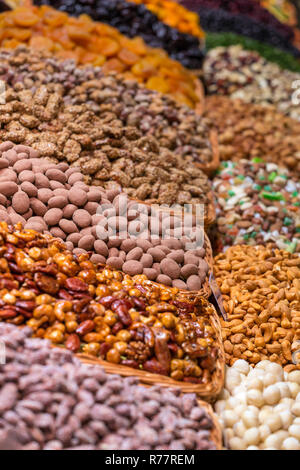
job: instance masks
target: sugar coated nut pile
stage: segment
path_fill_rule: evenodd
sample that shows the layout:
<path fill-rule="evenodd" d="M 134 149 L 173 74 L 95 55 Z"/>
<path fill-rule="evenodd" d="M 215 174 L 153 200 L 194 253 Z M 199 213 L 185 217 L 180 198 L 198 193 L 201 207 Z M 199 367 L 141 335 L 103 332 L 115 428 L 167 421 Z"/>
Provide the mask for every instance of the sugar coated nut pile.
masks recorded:
<path fill-rule="evenodd" d="M 243 243 L 252 245 L 263 244 L 274 241 L 279 248 L 294 252 L 300 252 L 300 185 L 298 180 L 291 178 L 290 172 L 272 163 L 265 163 L 257 158 L 251 161 L 242 160 L 236 163 L 229 161 L 222 164 L 217 175 L 214 179 L 213 186 L 217 204 L 217 230 L 213 229 L 216 236 L 217 247 L 220 251 L 231 245 L 243 244 Z"/>
<path fill-rule="evenodd" d="M 224 430 L 224 434 L 226 445 L 233 450 L 300 450 L 300 371 L 284 372 L 280 365 L 266 360 L 261 361 L 252 369 L 245 360 L 237 360 L 232 368 L 227 368 L 225 387 L 221 398 L 214 406 Z"/>
<path fill-rule="evenodd" d="M 276 163 L 289 169 L 295 177 L 300 177 L 300 124 L 293 119 L 280 113 L 273 107 L 264 107 L 260 105 L 249 104 L 237 99 L 231 99 L 225 96 L 214 95 L 206 97 L 205 108 L 205 117 L 211 121 L 218 132 L 219 138 L 219 143 L 220 159 L 225 161 L 229 160 L 236 161 L 243 159 L 261 158 L 267 162 Z"/>
<path fill-rule="evenodd" d="M 34 330 L 36 336 L 49 339 L 56 344 L 64 345 L 73 352 L 83 351 L 111 362 L 168 376 L 179 381 L 208 384 L 214 379 L 220 351 L 216 343 L 217 332 L 211 319 L 214 309 L 203 297 L 196 296 L 192 297 L 179 293 L 178 289 L 164 287 L 160 284 L 154 284 L 143 275 L 133 277 L 100 265 L 97 267 L 90 262 L 87 255 L 73 256 L 60 241 L 31 231 L 9 230 L 5 223 L 0 223 L 1 243 L 0 276 L 0 320 L 19 325 L 26 324 Z"/>
<path fill-rule="evenodd" d="M 293 100 L 294 90 L 293 83 L 300 79 L 300 74 L 282 69 L 276 64 L 269 62 L 264 59 L 256 52 L 245 50 L 240 46 L 231 46 L 227 48 L 221 47 L 213 49 L 208 53 L 204 63 L 204 75 L 209 94 L 223 94 L 228 95 L 233 98 L 238 98 L 248 103 L 255 103 L 267 106 L 271 104 L 276 106 L 277 110 L 299 121 L 300 119 L 300 107 L 296 100 Z"/>
<path fill-rule="evenodd" d="M 91 64 L 97 66 L 102 66 L 105 73 L 115 72 L 122 73 L 125 78 L 139 81 L 147 87 L 173 96 L 177 101 L 193 108 L 199 102 L 199 98 L 195 91 L 195 75 L 178 62 L 171 59 L 163 49 L 152 48 L 146 45 L 141 37 L 130 39 L 123 35 L 116 29 L 106 24 L 92 21 L 86 14 L 76 18 L 47 6 L 37 7 L 21 6 L 10 12 L 0 13 L 0 22 L 1 34 L 0 43 L 1 47 L 12 49 L 23 44 L 38 50 L 47 50 L 59 58 L 64 59 L 74 59 L 80 64 Z"/>
<path fill-rule="evenodd" d="M 48 233 L 65 241 L 67 248 L 76 254 L 92 252 L 91 261 L 108 265 L 131 275 L 144 274 L 151 280 L 185 290 L 199 291 L 209 276 L 209 266 L 205 259 L 209 246 L 203 230 L 197 226 L 197 219 L 191 215 L 183 214 L 185 218 L 170 216 L 170 211 L 160 212 L 141 203 L 130 201 L 125 193 L 121 193 L 117 190 L 104 190 L 99 187 L 85 185 L 83 176 L 78 167 L 70 168 L 66 163 L 54 164 L 45 159 L 37 158 L 38 152 L 29 147 L 6 142 L 0 145 L 0 220 L 13 225 L 20 221 L 25 229 L 32 229 L 42 233 Z"/>
<path fill-rule="evenodd" d="M 228 315 L 228 321 L 221 320 L 222 333 L 226 355 L 226 363 L 232 366 L 237 359 L 245 359 L 252 365 L 266 359 L 281 364 L 288 373 L 295 369 L 300 369 L 300 365 L 293 362 L 293 353 L 299 349 L 300 331 L 300 254 L 291 254 L 285 250 L 273 249 L 270 245 L 253 247 L 244 245 L 238 245 L 228 249 L 225 254 L 218 255 L 215 259 L 215 275 L 224 299 L 224 308 Z"/>
<path fill-rule="evenodd" d="M 34 0 L 36 5 L 46 4 L 77 17 L 83 14 L 87 14 L 95 20 L 106 23 L 116 28 L 123 34 L 131 38 L 138 36 L 142 37 L 146 44 L 153 47 L 164 49 L 174 60 L 178 60 L 181 64 L 190 69 L 201 70 L 204 55 L 204 51 L 200 49 L 199 38 L 189 34 L 185 34 L 161 21 L 158 17 L 142 4 L 137 5 L 131 1 L 121 0 L 77 0 L 75 6 L 73 0 Z M 177 14 L 177 9 L 184 10 L 181 6 L 175 7 Z M 191 33 L 195 29 L 190 26 Z M 184 19 L 180 24 L 185 24 Z"/>
<path fill-rule="evenodd" d="M 38 57 L 20 50 L 15 53 L 1 54 L 3 67 L 0 79 L 10 82 L 15 77 L 14 90 L 7 85 L 5 105 L 0 105 L 0 141 L 10 140 L 15 143 L 29 145 L 39 151 L 41 157 L 46 157 L 55 162 L 66 161 L 73 166 L 80 166 L 84 174 L 89 177 L 88 182 L 107 188 L 122 188 L 130 197 L 160 204 L 196 204 L 207 203 L 210 185 L 205 174 L 195 166 L 194 160 L 209 162 L 212 156 L 209 140 L 209 129 L 193 112 L 183 121 L 185 112 L 179 120 L 181 122 L 171 130 L 171 116 L 173 100 L 166 109 L 168 119 L 153 118 L 159 130 L 158 141 L 153 134 L 151 119 L 147 120 L 145 115 L 144 127 L 139 128 L 133 118 L 138 119 L 151 102 L 152 95 L 132 82 L 117 81 L 115 77 L 102 77 L 98 82 L 92 69 L 77 70 L 73 62 L 58 63 L 53 60 L 39 61 Z M 135 114 L 128 109 L 125 102 L 133 102 L 133 96 L 142 103 L 139 112 Z M 5 56 L 12 62 L 20 64 L 11 68 L 4 63 Z M 32 60 L 32 73 L 27 75 L 27 60 Z M 46 82 L 52 79 L 51 70 L 53 75 L 53 82 L 61 83 L 39 84 L 39 78 Z M 92 99 L 99 100 L 99 104 L 90 102 L 86 89 L 92 94 Z M 162 111 L 160 98 L 155 115 Z M 117 97 L 120 92 L 123 97 L 122 105 Z M 191 138 L 188 134 L 191 125 L 194 129 Z M 82 85 L 77 87 L 74 78 L 79 76 L 78 83 Z M 35 61 L 40 72 L 33 70 Z M 96 112 L 91 111 L 94 106 L 98 106 Z M 120 120 L 120 114 L 124 116 L 124 121 Z M 151 115 L 151 105 L 147 111 Z M 181 134 L 181 139 L 175 139 Z M 173 120 L 177 120 L 176 113 Z"/>
<path fill-rule="evenodd" d="M 186 394 L 181 397 L 179 389 L 163 389 L 158 386 L 147 388 L 140 386 L 135 378 L 123 378 L 117 375 L 108 375 L 98 366 L 90 366 L 82 364 L 67 350 L 52 349 L 47 341 L 39 339 L 33 339 L 29 328 L 19 329 L 13 326 L 0 323 L 0 336 L 7 344 L 7 365 L 0 365 L 0 437 L 2 432 L 17 438 L 23 450 L 61 450 L 65 449 L 84 450 L 186 450 L 212 450 L 216 448 L 211 439 L 212 419 L 202 407 L 198 405 L 195 394 Z"/>
<path fill-rule="evenodd" d="M 76 67 L 76 63 L 72 60 L 60 61 L 44 51 L 36 51 L 23 46 L 13 50 L 0 50 L 0 79 L 18 90 L 37 88 L 44 84 L 55 83 L 62 85 L 62 88 L 57 87 L 63 95 L 66 104 L 81 105 L 86 103 L 97 116 L 102 119 L 101 125 L 113 123 L 119 127 L 136 127 L 142 133 L 139 137 L 148 135 L 156 138 L 160 147 L 167 148 L 182 158 L 191 159 L 203 164 L 210 163 L 212 154 L 209 138 L 208 128 L 209 120 L 201 117 L 185 106 L 179 104 L 170 97 L 145 88 L 131 80 L 124 80 L 122 76 L 110 75 L 106 76 L 99 67 Z M 130 140 L 137 140 L 131 131 Z"/>

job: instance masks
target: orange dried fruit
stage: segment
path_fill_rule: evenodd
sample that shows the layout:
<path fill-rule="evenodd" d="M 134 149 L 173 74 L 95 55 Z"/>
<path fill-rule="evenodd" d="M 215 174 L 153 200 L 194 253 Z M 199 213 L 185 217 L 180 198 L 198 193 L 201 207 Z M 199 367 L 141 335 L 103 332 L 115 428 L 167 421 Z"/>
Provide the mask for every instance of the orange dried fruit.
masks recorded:
<path fill-rule="evenodd" d="M 102 68 L 105 73 L 114 71 L 120 73 L 124 71 L 125 70 L 125 66 L 119 59 L 113 58 L 114 59 L 110 59 L 106 62 L 105 63 Z"/>
<path fill-rule="evenodd" d="M 148 79 L 147 83 L 147 87 L 148 87 L 156 91 L 163 93 L 167 93 L 170 91 L 168 83 L 162 78 L 158 77 L 152 77 Z"/>
<path fill-rule="evenodd" d="M 62 26 L 67 22 L 67 18 L 68 18 L 67 14 L 59 11 L 53 10 L 46 12 L 43 18 L 43 21 L 47 24 L 53 28 L 57 27 Z"/>
<path fill-rule="evenodd" d="M 14 28 L 7 28 L 4 32 L 3 30 L 2 38 L 4 39 L 9 38 L 13 38 L 21 42 L 24 42 L 31 38 L 31 30 L 22 28 L 12 27 Z"/>
<path fill-rule="evenodd" d="M 67 33 L 70 39 L 76 42 L 89 42 L 90 40 L 90 34 L 77 26 L 69 25 L 66 26 Z"/>
<path fill-rule="evenodd" d="M 97 39 L 97 46 L 100 53 L 105 56 L 111 56 L 115 55 L 119 52 L 120 48 L 120 47 L 117 41 L 109 37 L 102 37 Z"/>
<path fill-rule="evenodd" d="M 49 38 L 41 36 L 35 36 L 30 39 L 29 46 L 35 49 L 42 50 L 52 51 L 54 46 L 54 45 L 53 41 Z"/>
<path fill-rule="evenodd" d="M 119 59 L 127 65 L 133 65 L 141 58 L 136 54 L 127 49 L 124 48 L 120 50 L 120 51 L 118 54 Z"/>
<path fill-rule="evenodd" d="M 146 58 L 141 60 L 134 65 L 131 70 L 134 75 L 138 77 L 146 79 L 151 77 L 152 76 L 156 73 L 156 69 Z"/>
<path fill-rule="evenodd" d="M 3 43 L 3 47 L 5 48 L 12 49 L 16 48 L 22 44 L 21 42 L 20 42 L 15 39 L 10 39 L 12 40 L 4 40 Z"/>
<path fill-rule="evenodd" d="M 40 21 L 39 16 L 35 14 L 32 10 L 26 7 L 19 7 L 19 8 L 12 12 L 12 17 L 15 24 L 19 26 L 28 27 L 34 26 L 36 24 Z"/>

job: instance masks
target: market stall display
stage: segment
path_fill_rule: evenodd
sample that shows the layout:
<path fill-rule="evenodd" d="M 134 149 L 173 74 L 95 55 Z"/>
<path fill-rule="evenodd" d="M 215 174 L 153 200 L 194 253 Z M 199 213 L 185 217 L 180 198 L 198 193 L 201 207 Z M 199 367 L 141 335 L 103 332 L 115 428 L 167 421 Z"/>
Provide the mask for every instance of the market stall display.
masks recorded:
<path fill-rule="evenodd" d="M 300 67 L 299 32 L 284 1 L 153 0 L 35 0 L 0 0 L 0 449 L 23 450 L 191 450 L 300 450 L 300 441 L 300 149 Z M 206 39 L 199 21 L 207 30 Z"/>
<path fill-rule="evenodd" d="M 213 185 L 217 206 L 217 227 L 212 229 L 215 236 L 216 248 L 221 251 L 231 245 L 248 244 L 253 246 L 273 242 L 280 248 L 293 252 L 300 252 L 300 184 L 298 179 L 293 179 L 288 171 L 272 163 L 265 163 L 260 159 L 250 161 L 242 160 L 238 163 L 230 162 L 224 162 L 214 180 Z"/>
<path fill-rule="evenodd" d="M 256 103 L 265 106 L 274 105 L 280 112 L 300 121 L 298 93 L 298 83 L 300 79 L 300 74 L 292 72 L 288 70 L 282 70 L 278 65 L 267 61 L 254 51 L 247 51 L 238 45 L 226 48 L 220 47 L 209 51 L 204 64 L 204 75 L 207 88 L 209 94 L 213 94 L 228 95 L 233 98 L 237 98 L 249 103 Z"/>
<path fill-rule="evenodd" d="M 190 69 L 201 69 L 204 56 L 203 44 L 200 44 L 199 37 L 183 33 L 159 20 L 159 18 L 142 4 L 138 5 L 135 3 L 124 0 L 84 0 L 76 1 L 75 5 L 73 0 L 35 0 L 35 5 L 40 5 L 47 4 L 59 10 L 66 12 L 70 15 L 78 17 L 82 14 L 87 14 L 96 21 L 100 21 L 108 24 L 116 28 L 123 34 L 131 38 L 138 36 L 142 37 L 147 44 L 153 47 L 161 48 L 168 52 L 169 56 L 183 64 L 186 67 Z"/>
<path fill-rule="evenodd" d="M 188 105 L 193 108 L 197 105 L 199 98 L 193 89 L 196 77 L 192 72 L 184 68 L 179 62 L 172 60 L 164 50 L 152 48 L 146 45 L 142 38 L 130 39 L 123 35 L 116 29 L 104 23 L 94 22 L 86 15 L 79 18 L 71 17 L 64 13 L 47 6 L 37 7 L 21 6 L 12 11 L 0 14 L 0 25 L 1 31 L 0 46 L 10 49 L 23 44 L 36 49 L 49 51 L 59 58 L 66 59 L 72 58 L 80 64 L 92 64 L 96 66 L 102 66 L 102 70 L 108 73 L 114 71 L 122 74 L 127 78 L 135 79 L 149 88 L 172 95 L 180 102 Z"/>

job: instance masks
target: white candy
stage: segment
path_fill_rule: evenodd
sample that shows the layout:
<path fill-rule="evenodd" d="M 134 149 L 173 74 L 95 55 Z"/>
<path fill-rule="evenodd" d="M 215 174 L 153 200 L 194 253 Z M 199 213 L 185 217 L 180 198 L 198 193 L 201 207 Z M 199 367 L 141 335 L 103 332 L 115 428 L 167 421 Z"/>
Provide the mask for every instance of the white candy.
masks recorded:
<path fill-rule="evenodd" d="M 248 449 L 245 450 L 259 450 L 259 447 L 252 445 L 246 448 Z"/>
<path fill-rule="evenodd" d="M 239 417 L 241 417 L 243 413 L 247 410 L 247 405 L 242 403 L 237 406 L 236 406 L 234 410 Z"/>
<path fill-rule="evenodd" d="M 240 405 L 240 401 L 239 400 L 236 396 L 233 396 L 229 398 L 227 402 L 228 408 L 236 410 L 236 407 Z"/>
<path fill-rule="evenodd" d="M 227 403 L 225 400 L 219 400 L 215 405 L 215 410 L 217 414 L 221 414 L 224 410 L 225 411 Z"/>
<path fill-rule="evenodd" d="M 266 373 L 262 379 L 265 387 L 269 387 L 268 386 L 276 383 L 277 381 L 277 380 L 276 376 L 270 373 Z"/>
<path fill-rule="evenodd" d="M 259 425 L 259 420 L 257 414 L 253 413 L 254 412 L 248 409 L 242 415 L 242 419 L 244 424 L 247 428 L 256 427 Z"/>
<path fill-rule="evenodd" d="M 249 405 L 253 405 L 257 407 L 259 407 L 263 406 L 264 402 L 263 394 L 258 390 L 249 390 L 247 393 L 247 402 Z"/>
<path fill-rule="evenodd" d="M 300 450 L 300 445 L 299 440 L 293 437 L 289 437 L 283 441 L 282 448 L 284 450 Z"/>
<path fill-rule="evenodd" d="M 269 361 L 265 360 L 258 362 L 256 365 L 255 369 L 259 369 L 266 370 L 267 366 L 269 365 Z"/>
<path fill-rule="evenodd" d="M 232 368 L 227 371 L 225 382 L 225 386 L 231 393 L 241 382 L 241 374 L 235 369 Z"/>
<path fill-rule="evenodd" d="M 236 436 L 242 438 L 243 438 L 247 429 L 242 421 L 238 421 L 233 427 L 233 431 L 235 435 Z"/>
<path fill-rule="evenodd" d="M 249 371 L 250 367 L 250 366 L 247 361 L 239 359 L 234 363 L 233 368 L 238 370 L 241 373 L 245 375 L 247 375 Z"/>
<path fill-rule="evenodd" d="M 281 429 L 282 429 L 282 424 L 281 417 L 278 415 L 274 414 L 269 416 L 268 416 L 266 420 L 266 423 L 269 427 L 271 431 L 271 432 L 275 432 Z"/>
<path fill-rule="evenodd" d="M 283 382 L 279 382 L 276 384 L 280 391 L 281 397 L 282 398 L 291 398 L 291 394 L 290 389 L 287 383 Z"/>
<path fill-rule="evenodd" d="M 245 441 L 243 439 L 236 437 L 234 437 L 230 439 L 229 443 L 229 447 L 233 450 L 245 450 L 247 446 L 246 445 Z"/>
<path fill-rule="evenodd" d="M 223 419 L 226 427 L 228 427 L 232 428 L 233 426 L 239 419 L 236 413 L 232 410 L 226 410 L 222 412 L 221 416 Z"/>
<path fill-rule="evenodd" d="M 296 417 L 295 419 L 294 417 L 293 424 L 300 424 L 300 417 Z"/>
<path fill-rule="evenodd" d="M 273 447 L 279 450 L 280 450 L 282 443 L 283 440 L 275 434 L 272 434 L 268 436 L 265 441 L 265 445 L 268 447 Z"/>
<path fill-rule="evenodd" d="M 278 403 L 281 397 L 280 389 L 275 385 L 269 385 L 263 392 L 263 398 L 265 402 L 269 405 L 274 405 Z"/>
<path fill-rule="evenodd" d="M 225 444 L 228 444 L 231 438 L 235 437 L 235 435 L 233 429 L 229 428 L 224 431 L 224 438 Z"/>
<path fill-rule="evenodd" d="M 265 441 L 265 440 L 271 433 L 271 431 L 268 425 L 264 424 L 263 424 L 257 429 L 259 429 L 260 439 L 261 441 Z"/>
<path fill-rule="evenodd" d="M 284 410 L 286 411 L 281 411 L 279 414 L 282 422 L 282 426 L 284 430 L 287 430 L 289 427 L 293 422 L 293 418 L 292 413 L 288 410 Z"/>
<path fill-rule="evenodd" d="M 300 425 L 298 424 L 292 424 L 288 429 L 289 434 L 293 437 L 298 438 L 296 439 L 300 440 Z"/>
<path fill-rule="evenodd" d="M 267 418 L 273 414 L 273 410 L 268 409 L 264 409 L 267 407 L 263 407 L 265 408 L 260 410 L 258 418 L 260 423 L 263 424 L 265 423 Z"/>
<path fill-rule="evenodd" d="M 266 366 L 266 371 L 269 372 L 274 375 L 277 376 L 278 381 L 282 381 L 284 378 L 282 365 L 272 362 L 268 361 L 267 368 Z"/>
<path fill-rule="evenodd" d="M 249 429 L 245 432 L 244 438 L 245 442 L 249 445 L 255 445 L 259 444 L 260 440 L 260 434 L 258 429 L 253 427 Z"/>
<path fill-rule="evenodd" d="M 300 385 L 298 383 L 294 382 L 288 382 L 288 386 L 290 390 L 291 396 L 291 397 L 295 399 L 300 391 Z"/>
<path fill-rule="evenodd" d="M 290 372 L 288 375 L 288 380 L 291 382 L 298 383 L 296 384 L 300 385 L 300 371 L 298 370 L 297 370 Z"/>
<path fill-rule="evenodd" d="M 289 398 L 285 397 L 280 400 L 280 404 L 281 403 L 287 404 L 286 405 L 289 410 L 294 405 L 295 401 L 291 398 Z"/>
<path fill-rule="evenodd" d="M 256 390 L 262 391 L 264 387 L 264 384 L 262 378 L 258 377 L 254 377 L 247 380 L 246 383 L 247 390 L 255 389 Z"/>

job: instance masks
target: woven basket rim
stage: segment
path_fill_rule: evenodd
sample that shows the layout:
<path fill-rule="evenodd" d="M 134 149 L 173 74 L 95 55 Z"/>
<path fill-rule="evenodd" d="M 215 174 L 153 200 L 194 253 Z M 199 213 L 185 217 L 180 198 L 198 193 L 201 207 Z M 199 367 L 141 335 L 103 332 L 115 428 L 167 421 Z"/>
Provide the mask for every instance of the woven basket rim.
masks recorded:
<path fill-rule="evenodd" d="M 207 302 L 209 306 L 212 310 L 212 314 L 210 315 L 211 325 L 215 331 L 217 337 L 214 346 L 217 346 L 219 351 L 219 355 L 216 361 L 216 369 L 213 375 L 212 381 L 208 384 L 193 384 L 174 380 L 169 377 L 132 368 L 123 365 L 110 363 L 109 362 L 84 353 L 77 353 L 76 356 L 83 362 L 101 365 L 107 373 L 116 374 L 127 377 L 136 377 L 144 384 L 153 385 L 157 384 L 166 387 L 178 388 L 181 389 L 182 393 L 194 393 L 200 398 L 211 403 L 215 401 L 217 397 L 220 393 L 223 387 L 225 374 L 225 354 L 223 346 L 222 336 L 220 323 L 218 315 L 213 305 Z"/>

